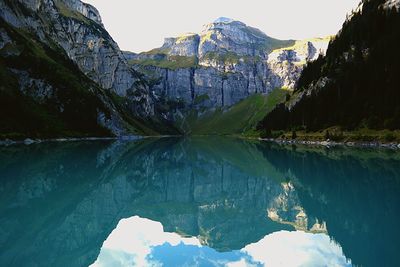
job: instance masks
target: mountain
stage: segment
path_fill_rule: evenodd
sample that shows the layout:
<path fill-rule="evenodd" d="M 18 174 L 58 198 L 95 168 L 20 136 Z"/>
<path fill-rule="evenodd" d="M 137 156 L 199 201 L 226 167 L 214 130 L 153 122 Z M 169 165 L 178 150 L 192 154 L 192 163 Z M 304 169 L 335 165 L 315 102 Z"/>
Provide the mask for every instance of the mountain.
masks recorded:
<path fill-rule="evenodd" d="M 141 74 L 130 67 L 118 46 L 104 28 L 98 11 L 93 7 L 78 0 L 0 0 L 0 25 L 1 115 L 2 124 L 0 131 L 4 137 L 22 137 L 26 136 L 41 137 L 96 135 L 153 134 L 160 132 L 178 132 L 156 112 L 157 105 L 146 81 Z"/>
<path fill-rule="evenodd" d="M 0 126 L 1 138 L 23 138 L 27 137 L 42 138 L 72 136 L 147 135 L 193 133 L 211 134 L 202 125 L 214 125 L 215 121 L 239 120 L 245 129 L 254 129 L 255 122 L 268 113 L 271 103 L 283 102 L 287 93 L 279 93 L 280 98 L 268 97 L 276 88 L 293 89 L 305 64 L 325 53 L 329 38 L 319 38 L 300 41 L 275 39 L 254 28 L 235 20 L 223 17 L 205 26 L 200 34 L 192 33 L 173 38 L 166 38 L 163 46 L 140 54 L 121 51 L 116 43 L 105 29 L 98 11 L 92 6 L 77 0 L 0 0 L 0 69 L 1 119 L 4 123 Z M 241 127 L 227 127 L 235 131 L 220 129 L 216 133 L 229 134 L 243 132 Z M 255 117 L 248 112 L 242 116 L 237 112 L 243 108 L 254 111 Z"/>
<path fill-rule="evenodd" d="M 400 4 L 398 0 L 364 0 L 356 11 L 347 19 L 338 35 L 332 40 L 325 56 L 319 57 L 316 61 L 308 63 L 301 75 L 297 87 L 292 96 L 287 102 L 278 106 L 260 122 L 259 128 L 266 131 L 266 135 L 275 130 L 303 129 L 307 131 L 314 131 L 326 129 L 330 127 L 339 127 L 343 130 L 372 129 L 400 129 L 400 108 L 398 102 L 400 98 L 400 88 L 398 78 L 398 72 L 400 68 L 400 54 L 397 49 L 400 41 L 400 15 L 399 10 Z"/>
<path fill-rule="evenodd" d="M 255 28 L 248 26 L 242 22 L 227 18 L 220 18 L 212 23 L 205 25 L 203 30 L 200 34 L 190 33 L 177 37 L 165 39 L 163 46 L 140 54 L 125 53 L 131 65 L 138 71 L 145 73 L 146 77 L 152 81 L 151 88 L 160 97 L 175 101 L 191 110 L 215 109 L 221 107 L 229 107 L 254 94 L 267 94 L 276 88 L 293 88 L 305 63 L 310 60 L 316 59 L 320 53 L 324 53 L 330 38 L 325 38 L 300 41 L 290 40 L 279 40 L 272 38 Z"/>

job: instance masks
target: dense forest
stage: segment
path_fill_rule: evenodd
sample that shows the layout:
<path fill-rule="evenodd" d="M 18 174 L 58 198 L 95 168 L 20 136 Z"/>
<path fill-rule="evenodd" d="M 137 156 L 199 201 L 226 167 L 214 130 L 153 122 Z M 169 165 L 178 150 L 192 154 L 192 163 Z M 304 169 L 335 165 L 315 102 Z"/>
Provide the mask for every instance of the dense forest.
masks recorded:
<path fill-rule="evenodd" d="M 268 132 L 272 130 L 293 130 L 302 129 L 308 131 L 314 131 L 324 129 L 333 126 L 339 126 L 343 129 L 350 130 L 359 128 L 382 129 L 400 129 L 400 87 L 399 83 L 400 59 L 399 45 L 400 41 L 400 12 L 395 8 L 384 8 L 385 0 L 369 0 L 363 2 L 362 8 L 347 19 L 338 35 L 330 43 L 326 56 L 321 56 L 315 61 L 309 63 L 304 70 L 293 94 L 285 103 L 278 106 L 260 122 L 258 128 Z"/>

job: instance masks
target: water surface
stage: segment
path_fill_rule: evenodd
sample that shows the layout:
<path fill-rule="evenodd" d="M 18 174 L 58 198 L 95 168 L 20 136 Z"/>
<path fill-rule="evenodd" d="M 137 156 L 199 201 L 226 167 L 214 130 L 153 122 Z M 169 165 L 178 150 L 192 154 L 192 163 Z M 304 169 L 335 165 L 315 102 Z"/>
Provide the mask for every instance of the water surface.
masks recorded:
<path fill-rule="evenodd" d="M 335 148 L 330 149 L 288 146 L 226 138 L 182 138 L 149 139 L 132 142 L 113 142 L 109 141 L 50 143 L 4 147 L 0 147 L 0 266 L 265 266 L 397 266 L 400 233 L 398 225 L 400 206 L 400 154 L 393 151 Z"/>

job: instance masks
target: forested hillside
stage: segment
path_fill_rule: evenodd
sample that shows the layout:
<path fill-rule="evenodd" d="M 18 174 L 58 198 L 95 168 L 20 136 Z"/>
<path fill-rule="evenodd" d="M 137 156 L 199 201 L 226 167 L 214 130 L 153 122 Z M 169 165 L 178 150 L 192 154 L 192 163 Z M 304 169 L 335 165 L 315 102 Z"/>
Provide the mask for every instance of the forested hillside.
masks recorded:
<path fill-rule="evenodd" d="M 400 87 L 399 83 L 400 57 L 399 47 L 400 39 L 400 14 L 398 10 L 398 3 L 388 3 L 384 0 L 363 1 L 358 11 L 348 18 L 339 34 L 331 41 L 326 56 L 320 56 L 316 61 L 308 63 L 299 80 L 291 99 L 276 107 L 259 125 L 259 130 L 299 130 L 314 131 L 336 126 L 346 130 L 352 130 L 360 128 L 379 129 L 400 129 Z"/>

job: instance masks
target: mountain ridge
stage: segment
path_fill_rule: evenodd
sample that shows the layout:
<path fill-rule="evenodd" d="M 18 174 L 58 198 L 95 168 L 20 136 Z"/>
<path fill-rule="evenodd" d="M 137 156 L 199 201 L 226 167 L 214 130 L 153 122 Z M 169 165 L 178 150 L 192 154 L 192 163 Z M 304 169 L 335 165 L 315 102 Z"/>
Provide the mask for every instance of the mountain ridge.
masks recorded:
<path fill-rule="evenodd" d="M 136 54 L 125 52 L 127 60 L 138 72 L 143 72 L 148 79 L 153 81 L 151 88 L 155 94 L 171 101 L 179 102 L 181 112 L 186 113 L 191 110 L 201 111 L 218 108 L 227 108 L 254 94 L 268 94 L 277 88 L 283 88 L 293 89 L 303 67 L 307 61 L 316 59 L 320 53 L 324 53 L 330 38 L 315 38 L 301 42 L 293 40 L 280 40 L 270 37 L 256 28 L 251 27 L 242 22 L 231 19 L 218 19 L 214 22 L 204 25 L 204 29 L 199 33 L 188 33 L 175 37 L 166 37 L 163 46 L 149 51 Z M 183 117 L 175 114 L 171 115 L 171 120 L 179 120 Z"/>

